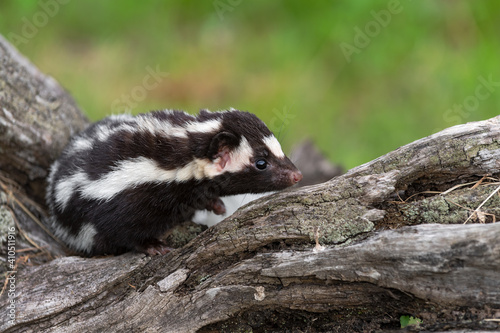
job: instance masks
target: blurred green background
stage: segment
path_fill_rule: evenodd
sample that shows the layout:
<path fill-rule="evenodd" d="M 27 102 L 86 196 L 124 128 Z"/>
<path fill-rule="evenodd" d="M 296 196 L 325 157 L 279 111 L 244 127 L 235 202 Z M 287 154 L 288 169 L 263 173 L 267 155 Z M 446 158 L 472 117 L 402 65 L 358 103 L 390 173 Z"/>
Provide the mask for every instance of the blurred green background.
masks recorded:
<path fill-rule="evenodd" d="M 152 109 L 175 108 L 194 113 L 203 108 L 218 110 L 232 107 L 253 112 L 263 119 L 278 136 L 286 151 L 306 137 L 311 138 L 330 159 L 350 168 L 368 161 L 400 146 L 452 125 L 495 117 L 500 99 L 500 13 L 500 1 L 410 1 L 275 1 L 261 0 L 167 1 L 29 0 L 17 1 L 0 1 L 0 32 L 43 71 L 53 76 L 68 90 L 91 119 L 97 120 L 109 114 L 130 111 L 137 114 Z"/>

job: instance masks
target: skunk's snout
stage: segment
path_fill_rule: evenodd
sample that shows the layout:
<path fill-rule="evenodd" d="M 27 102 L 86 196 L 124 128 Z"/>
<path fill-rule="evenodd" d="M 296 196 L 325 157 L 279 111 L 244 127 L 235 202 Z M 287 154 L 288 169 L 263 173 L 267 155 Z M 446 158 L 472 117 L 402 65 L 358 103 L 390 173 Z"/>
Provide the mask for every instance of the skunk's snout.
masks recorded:
<path fill-rule="evenodd" d="M 299 182 L 303 177 L 302 173 L 298 170 L 290 173 L 290 179 L 293 185 Z"/>

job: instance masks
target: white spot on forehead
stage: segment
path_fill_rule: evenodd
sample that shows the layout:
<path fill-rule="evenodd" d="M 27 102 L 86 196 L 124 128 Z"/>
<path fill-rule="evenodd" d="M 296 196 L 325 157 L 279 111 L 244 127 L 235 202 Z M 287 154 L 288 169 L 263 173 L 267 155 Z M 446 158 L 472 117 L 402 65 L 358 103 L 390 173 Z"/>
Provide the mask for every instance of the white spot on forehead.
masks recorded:
<path fill-rule="evenodd" d="M 286 156 L 285 155 L 282 150 L 281 146 L 277 139 L 272 135 L 263 139 L 263 142 L 267 147 L 272 154 L 279 158 L 283 158 Z"/>

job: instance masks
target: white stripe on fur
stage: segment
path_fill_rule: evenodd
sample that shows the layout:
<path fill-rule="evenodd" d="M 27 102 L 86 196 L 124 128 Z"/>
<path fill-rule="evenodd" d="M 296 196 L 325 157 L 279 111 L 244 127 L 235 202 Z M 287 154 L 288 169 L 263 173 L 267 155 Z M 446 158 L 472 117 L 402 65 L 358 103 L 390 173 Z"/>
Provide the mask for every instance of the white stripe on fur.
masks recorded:
<path fill-rule="evenodd" d="M 55 161 L 51 166 L 49 175 L 47 179 L 48 187 L 47 185 L 46 196 L 46 202 L 48 203 L 50 210 L 54 210 L 54 203 L 52 199 L 52 193 L 54 190 L 55 185 L 54 180 L 56 174 L 59 170 L 60 165 L 59 161 Z"/>
<path fill-rule="evenodd" d="M 68 245 L 74 249 L 79 251 L 90 252 L 94 244 L 94 237 L 97 233 L 97 231 L 93 225 L 87 223 L 83 224 L 79 232 L 76 236 L 70 234 L 66 228 L 62 226 L 59 222 L 55 221 L 55 218 L 52 218 L 52 225 L 55 236 L 65 241 Z"/>
<path fill-rule="evenodd" d="M 217 215 L 211 211 L 203 210 L 197 210 L 193 216 L 192 221 L 198 224 L 202 224 L 206 225 L 210 227 L 218 223 L 227 217 L 231 215 L 238 209 L 243 206 L 252 201 L 271 194 L 276 192 L 268 192 L 264 193 L 254 194 L 251 193 L 229 196 L 219 198 L 223 201 L 226 208 L 226 213 L 222 215 Z"/>
<path fill-rule="evenodd" d="M 165 182 L 175 180 L 176 170 L 166 170 L 161 168 L 152 160 L 142 157 L 121 161 L 114 169 L 113 171 L 109 172 L 99 179 L 94 181 L 88 181 L 80 183 L 80 190 L 82 197 L 89 199 L 108 200 L 112 198 L 117 194 L 128 188 L 133 188 L 139 185 L 152 182 Z"/>
<path fill-rule="evenodd" d="M 186 124 L 186 130 L 191 133 L 210 133 L 219 130 L 222 124 L 220 120 L 218 119 L 212 119 L 214 120 L 210 120 L 202 122 L 190 122 Z"/>
<path fill-rule="evenodd" d="M 56 185 L 56 201 L 63 211 L 76 190 L 84 198 L 98 200 L 109 200 L 119 193 L 128 188 L 133 188 L 140 185 L 148 183 L 158 183 L 174 181 L 179 182 L 187 181 L 193 179 L 213 178 L 222 172 L 214 172 L 215 168 L 213 163 L 207 159 L 196 159 L 180 169 L 166 170 L 158 166 L 155 161 L 144 157 L 140 157 L 120 162 L 115 168 L 97 180 L 91 181 L 84 172 L 80 171 L 70 176 L 60 180 Z"/>
<path fill-rule="evenodd" d="M 73 153 L 86 150 L 91 149 L 93 144 L 93 139 L 86 137 L 79 137 L 74 141 L 69 149 Z"/>
<path fill-rule="evenodd" d="M 205 166 L 205 174 L 210 178 L 217 176 L 225 172 L 238 172 L 243 170 L 247 166 L 251 164 L 250 159 L 253 155 L 253 150 L 250 145 L 247 139 L 243 135 L 239 146 L 230 153 L 230 159 L 226 164 L 223 170 L 220 170 L 218 166 L 220 157 L 214 160 L 213 164 Z"/>
<path fill-rule="evenodd" d="M 54 184 L 55 200 L 57 205 L 61 207 L 62 210 L 64 210 L 67 204 L 79 186 L 84 183 L 88 181 L 88 179 L 85 173 L 80 170 L 72 175 L 64 178 L 60 180 Z"/>
<path fill-rule="evenodd" d="M 231 154 L 231 161 L 229 167 L 226 167 L 225 171 L 234 172 L 238 172 L 243 170 L 247 166 L 251 164 L 250 159 L 253 157 L 254 153 L 247 139 L 243 136 L 242 136 L 240 144 L 237 149 L 234 150 Z"/>
<path fill-rule="evenodd" d="M 172 125 L 169 121 L 156 119 L 151 117 L 142 117 L 137 119 L 137 127 L 142 130 L 154 134 L 160 134 L 164 136 L 170 137 L 174 137 L 187 138 L 187 133 L 185 128 Z"/>

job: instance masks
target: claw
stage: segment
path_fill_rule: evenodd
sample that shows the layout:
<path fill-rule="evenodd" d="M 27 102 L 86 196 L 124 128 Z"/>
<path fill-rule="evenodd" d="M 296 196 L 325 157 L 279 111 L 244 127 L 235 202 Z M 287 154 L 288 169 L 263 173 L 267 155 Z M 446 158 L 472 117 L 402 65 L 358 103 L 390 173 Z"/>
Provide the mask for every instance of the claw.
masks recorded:
<path fill-rule="evenodd" d="M 136 250 L 140 252 L 144 253 L 150 256 L 160 255 L 164 255 L 169 252 L 173 250 L 173 248 L 169 247 L 163 242 L 159 240 L 154 240 L 139 246 L 136 246 Z"/>

